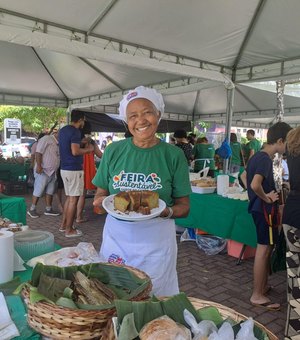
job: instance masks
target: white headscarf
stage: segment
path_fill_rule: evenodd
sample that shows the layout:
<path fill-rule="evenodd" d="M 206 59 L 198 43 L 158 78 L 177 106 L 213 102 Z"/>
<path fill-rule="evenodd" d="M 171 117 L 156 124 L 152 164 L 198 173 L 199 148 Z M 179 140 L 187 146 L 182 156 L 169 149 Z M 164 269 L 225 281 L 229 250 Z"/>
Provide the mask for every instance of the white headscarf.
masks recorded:
<path fill-rule="evenodd" d="M 154 89 L 145 87 L 144 86 L 140 86 L 133 89 L 135 90 L 130 90 L 127 94 L 122 97 L 124 98 L 120 101 L 119 110 L 119 114 L 120 118 L 126 122 L 127 121 L 126 112 L 127 106 L 131 101 L 135 99 L 142 98 L 146 99 L 152 102 L 158 111 L 160 111 L 161 115 L 164 113 L 164 108 L 165 106 L 162 95 Z"/>

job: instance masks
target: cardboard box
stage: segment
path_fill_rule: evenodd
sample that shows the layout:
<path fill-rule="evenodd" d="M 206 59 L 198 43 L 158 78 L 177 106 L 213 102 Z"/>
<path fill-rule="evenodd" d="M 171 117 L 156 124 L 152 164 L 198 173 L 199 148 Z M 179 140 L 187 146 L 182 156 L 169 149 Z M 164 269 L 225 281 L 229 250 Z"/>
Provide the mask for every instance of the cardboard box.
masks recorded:
<path fill-rule="evenodd" d="M 227 245 L 227 249 L 228 255 L 232 256 L 236 258 L 239 258 L 243 245 L 243 244 L 232 240 L 228 240 Z M 254 257 L 256 252 L 256 248 L 253 248 L 247 245 L 244 253 L 241 259 L 245 259 Z"/>

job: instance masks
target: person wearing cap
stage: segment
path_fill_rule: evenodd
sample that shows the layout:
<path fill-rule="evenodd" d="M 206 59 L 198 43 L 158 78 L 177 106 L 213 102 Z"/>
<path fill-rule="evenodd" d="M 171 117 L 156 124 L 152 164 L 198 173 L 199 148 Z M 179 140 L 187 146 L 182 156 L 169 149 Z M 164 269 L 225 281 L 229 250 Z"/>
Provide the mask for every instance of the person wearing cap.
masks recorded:
<path fill-rule="evenodd" d="M 177 257 L 177 249 L 175 223 L 174 218 L 184 217 L 188 215 L 189 209 L 189 196 L 191 192 L 188 169 L 184 154 L 180 149 L 162 141 L 155 136 L 161 116 L 164 111 L 164 104 L 162 96 L 156 90 L 140 86 L 126 94 L 121 101 L 119 108 L 120 117 L 128 124 L 128 128 L 133 136 L 109 145 L 104 152 L 101 163 L 93 182 L 97 186 L 97 190 L 94 201 L 94 206 L 101 206 L 103 201 L 108 195 L 115 194 L 120 191 L 139 190 L 147 190 L 156 191 L 161 199 L 166 203 L 166 207 L 158 217 L 141 221 L 125 221 L 115 218 L 108 214 L 105 223 L 100 253 L 108 262 L 116 262 L 135 267 L 147 273 L 151 278 L 153 285 L 153 293 L 159 296 L 169 296 L 179 292 L 176 267 Z"/>

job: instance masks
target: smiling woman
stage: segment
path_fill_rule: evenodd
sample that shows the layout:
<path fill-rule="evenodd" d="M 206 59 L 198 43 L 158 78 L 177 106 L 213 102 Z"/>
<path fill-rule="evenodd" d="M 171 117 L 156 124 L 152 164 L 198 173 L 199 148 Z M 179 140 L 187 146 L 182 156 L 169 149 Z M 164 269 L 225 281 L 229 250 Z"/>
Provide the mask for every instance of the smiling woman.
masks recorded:
<path fill-rule="evenodd" d="M 97 173 L 93 181 L 98 188 L 95 196 L 94 205 L 99 207 L 108 195 L 116 194 L 121 191 L 138 190 L 147 190 L 157 192 L 166 205 L 158 217 L 143 221 L 127 221 L 108 215 L 105 224 L 100 254 L 110 262 L 123 263 L 143 270 L 151 277 L 153 284 L 153 293 L 159 296 L 166 296 L 178 293 L 178 282 L 176 269 L 177 249 L 174 218 L 187 216 L 189 209 L 189 196 L 191 192 L 188 169 L 184 154 L 180 149 L 161 141 L 156 136 L 157 129 L 164 106 L 162 95 L 153 89 L 141 86 L 129 92 L 120 103 L 119 111 L 122 119 L 128 123 L 128 128 L 133 137 L 109 145 L 105 151 Z"/>

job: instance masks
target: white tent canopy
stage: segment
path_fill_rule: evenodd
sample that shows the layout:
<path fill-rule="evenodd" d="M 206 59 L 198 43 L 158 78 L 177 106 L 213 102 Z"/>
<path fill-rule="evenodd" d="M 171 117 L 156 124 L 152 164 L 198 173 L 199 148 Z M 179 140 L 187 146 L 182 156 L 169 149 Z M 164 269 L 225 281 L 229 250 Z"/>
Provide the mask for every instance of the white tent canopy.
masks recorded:
<path fill-rule="evenodd" d="M 226 88 L 231 87 L 233 82 L 237 84 L 266 79 L 296 78 L 300 74 L 299 23 L 300 2 L 296 0 L 209 0 L 190 0 L 186 2 L 179 0 L 85 0 L 0 0 L 0 104 L 35 105 L 88 108 L 103 112 L 113 112 L 123 92 L 138 85 L 151 85 L 165 94 L 167 117 L 186 120 L 199 119 L 222 122 L 226 111 Z M 253 123 L 265 125 L 272 122 L 276 108 L 276 98 L 274 94 L 238 85 L 235 95 L 233 121 L 241 125 Z M 298 122 L 300 107 L 300 99 L 285 96 L 286 121 Z"/>

